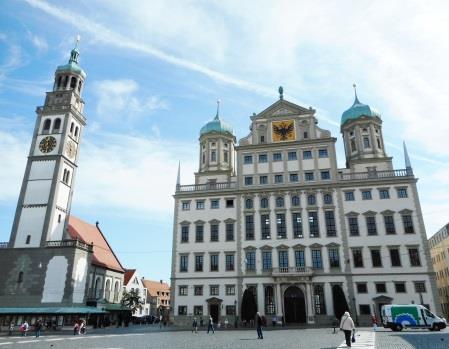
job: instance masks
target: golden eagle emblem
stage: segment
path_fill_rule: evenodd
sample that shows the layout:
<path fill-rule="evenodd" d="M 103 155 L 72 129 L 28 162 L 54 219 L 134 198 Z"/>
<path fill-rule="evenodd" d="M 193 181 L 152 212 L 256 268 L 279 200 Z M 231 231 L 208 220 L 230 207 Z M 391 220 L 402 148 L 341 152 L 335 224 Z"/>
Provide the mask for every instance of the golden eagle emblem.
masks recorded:
<path fill-rule="evenodd" d="M 281 121 L 277 122 L 273 122 L 272 125 L 273 134 L 272 137 L 274 142 L 281 141 L 295 140 L 294 123 L 293 121 Z"/>

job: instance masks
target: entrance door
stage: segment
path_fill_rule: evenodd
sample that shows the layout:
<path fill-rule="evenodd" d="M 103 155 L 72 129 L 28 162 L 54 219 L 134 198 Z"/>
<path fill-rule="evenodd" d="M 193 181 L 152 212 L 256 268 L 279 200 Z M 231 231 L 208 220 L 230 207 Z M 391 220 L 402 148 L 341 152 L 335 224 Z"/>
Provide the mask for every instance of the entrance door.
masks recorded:
<path fill-rule="evenodd" d="M 217 304 L 210 304 L 209 308 L 210 310 L 210 315 L 212 316 L 214 324 L 218 322 L 219 312 L 219 305 Z"/>
<path fill-rule="evenodd" d="M 295 286 L 291 286 L 285 291 L 284 295 L 285 323 L 306 323 L 306 318 L 305 299 L 303 291 L 299 288 Z"/>
<path fill-rule="evenodd" d="M 334 311 L 335 317 L 340 320 L 345 311 L 349 311 L 349 308 L 346 299 L 345 295 L 340 285 L 334 285 L 332 288 L 333 297 Z"/>

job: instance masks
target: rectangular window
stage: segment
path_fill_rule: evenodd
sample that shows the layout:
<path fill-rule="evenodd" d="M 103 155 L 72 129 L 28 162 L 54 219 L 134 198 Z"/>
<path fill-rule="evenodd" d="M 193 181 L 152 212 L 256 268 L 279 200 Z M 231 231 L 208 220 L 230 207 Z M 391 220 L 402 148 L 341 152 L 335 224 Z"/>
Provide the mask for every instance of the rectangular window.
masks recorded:
<path fill-rule="evenodd" d="M 389 190 L 387 189 L 380 189 L 379 191 L 379 195 L 380 199 L 388 199 L 390 198 L 389 194 Z"/>
<path fill-rule="evenodd" d="M 262 251 L 262 267 L 264 271 L 268 271 L 272 269 L 272 252 L 270 251 Z"/>
<path fill-rule="evenodd" d="M 394 217 L 392 216 L 384 216 L 384 220 L 386 232 L 388 234 L 396 234 L 395 224 L 394 221 Z"/>
<path fill-rule="evenodd" d="M 360 249 L 354 249 L 352 250 L 354 266 L 356 268 L 363 268 L 364 264 L 363 263 L 363 259 L 362 250 Z"/>
<path fill-rule="evenodd" d="M 293 233 L 295 238 L 302 238 L 303 236 L 302 221 L 301 217 L 301 213 L 294 212 L 292 215 Z"/>
<path fill-rule="evenodd" d="M 226 254 L 225 258 L 226 264 L 226 271 L 234 271 L 234 254 Z"/>
<path fill-rule="evenodd" d="M 283 181 L 283 175 L 275 175 L 274 178 L 274 182 L 277 183 L 282 183 Z"/>
<path fill-rule="evenodd" d="M 219 255 L 215 254 L 211 255 L 210 256 L 210 271 L 218 271 L 219 267 Z"/>
<path fill-rule="evenodd" d="M 245 155 L 244 158 L 244 164 L 251 164 L 253 163 L 253 159 L 252 155 Z"/>
<path fill-rule="evenodd" d="M 345 192 L 345 201 L 353 201 L 355 200 L 354 193 L 353 191 L 348 191 L 350 192 Z"/>
<path fill-rule="evenodd" d="M 188 256 L 186 255 L 181 255 L 180 258 L 180 272 L 187 272 L 188 270 Z"/>
<path fill-rule="evenodd" d="M 304 151 L 303 152 L 303 159 L 312 159 L 312 151 L 308 150 Z"/>
<path fill-rule="evenodd" d="M 407 188 L 398 188 L 397 190 L 397 194 L 398 198 L 407 198 L 408 196 L 407 192 Z"/>
<path fill-rule="evenodd" d="M 204 226 L 202 225 L 196 225 L 196 229 L 195 240 L 197 242 L 203 242 L 204 238 Z"/>
<path fill-rule="evenodd" d="M 187 211 L 190 210 L 190 202 L 182 202 L 182 209 L 183 211 Z"/>
<path fill-rule="evenodd" d="M 310 211 L 308 214 L 310 237 L 319 237 L 319 225 L 317 212 L 314 211 Z"/>
<path fill-rule="evenodd" d="M 282 154 L 280 153 L 273 153 L 273 161 L 282 161 Z"/>
<path fill-rule="evenodd" d="M 233 208 L 234 206 L 234 200 L 232 199 L 226 199 L 226 208 Z"/>
<path fill-rule="evenodd" d="M 303 250 L 296 250 L 295 253 L 295 265 L 298 269 L 299 268 L 305 267 L 305 254 Z"/>
<path fill-rule="evenodd" d="M 328 150 L 326 149 L 319 149 L 319 157 L 322 158 L 327 158 L 328 156 Z"/>
<path fill-rule="evenodd" d="M 187 306 L 178 306 L 178 315 L 187 315 Z"/>
<path fill-rule="evenodd" d="M 203 286 L 201 285 L 198 285 L 194 286 L 194 294 L 195 296 L 199 296 L 203 295 Z"/>
<path fill-rule="evenodd" d="M 181 242 L 186 243 L 188 242 L 189 238 L 189 226 L 182 226 L 181 229 Z"/>
<path fill-rule="evenodd" d="M 421 266 L 420 258 L 418 249 L 416 248 L 410 248 L 408 249 L 410 260 L 410 265 L 414 267 L 418 267 Z"/>
<path fill-rule="evenodd" d="M 270 233 L 270 222 L 269 215 L 265 214 L 264 214 L 260 216 L 261 220 L 261 238 L 264 239 L 269 239 L 271 238 Z"/>
<path fill-rule="evenodd" d="M 234 241 L 234 223 L 226 223 L 226 241 Z"/>
<path fill-rule="evenodd" d="M 372 266 L 375 267 L 382 267 L 382 264 L 381 253 L 379 249 L 371 249 Z"/>
<path fill-rule="evenodd" d="M 203 270 L 203 262 L 204 258 L 203 255 L 196 255 L 195 258 L 195 271 L 198 272 L 202 272 Z"/>
<path fill-rule="evenodd" d="M 258 162 L 261 163 L 266 163 L 268 161 L 267 156 L 267 154 L 259 154 L 259 158 Z"/>
<path fill-rule="evenodd" d="M 356 284 L 357 286 L 357 292 L 360 293 L 368 293 L 367 284 L 368 283 L 358 283 Z"/>
<path fill-rule="evenodd" d="M 364 148 L 370 148 L 370 142 L 368 137 L 364 137 L 363 140 Z"/>
<path fill-rule="evenodd" d="M 410 234 L 414 233 L 414 228 L 413 224 L 412 217 L 411 215 L 402 215 L 403 224 L 405 233 Z"/>
<path fill-rule="evenodd" d="M 289 161 L 296 160 L 297 160 L 297 155 L 296 151 L 290 151 L 292 152 L 288 152 L 288 159 Z"/>
<path fill-rule="evenodd" d="M 321 180 L 328 180 L 332 179 L 330 177 L 330 172 L 328 171 L 321 171 Z"/>
<path fill-rule="evenodd" d="M 358 218 L 356 217 L 348 217 L 348 221 L 350 236 L 359 236 L 359 235 Z"/>
<path fill-rule="evenodd" d="M 366 190 L 362 191 L 362 200 L 370 200 L 372 199 L 371 190 Z"/>
<path fill-rule="evenodd" d="M 188 287 L 184 285 L 183 286 L 179 286 L 179 295 L 182 296 L 187 296 L 188 294 Z"/>
<path fill-rule="evenodd" d="M 299 180 L 298 174 L 296 173 L 291 173 L 290 172 L 289 177 L 290 182 L 298 182 Z"/>
<path fill-rule="evenodd" d="M 30 244 L 31 236 L 32 235 L 27 235 L 25 244 L 28 244 L 26 245 Z M 61 216 L 62 215 L 59 215 L 59 219 Z"/>
<path fill-rule="evenodd" d="M 245 218 L 245 224 L 246 240 L 254 240 L 254 216 L 252 215 L 246 215 Z"/>
<path fill-rule="evenodd" d="M 214 199 L 212 200 L 211 201 L 211 209 L 218 209 L 219 207 L 219 201 L 218 199 Z"/>
<path fill-rule="evenodd" d="M 277 232 L 278 239 L 279 238 L 286 238 L 286 225 L 285 214 L 276 214 Z"/>
<path fill-rule="evenodd" d="M 204 203 L 204 201 L 197 201 L 196 204 L 196 209 L 199 210 L 203 210 L 205 206 Z"/>
<path fill-rule="evenodd" d="M 389 250 L 390 254 L 391 264 L 392 267 L 400 267 L 401 265 L 401 261 L 400 256 L 399 249 L 393 249 L 393 248 Z"/>
<path fill-rule="evenodd" d="M 330 268 L 339 268 L 340 266 L 339 256 L 339 252 L 337 248 L 332 248 L 328 250 Z"/>
<path fill-rule="evenodd" d="M 367 231 L 368 235 L 377 235 L 377 230 L 375 216 L 368 216 L 366 217 Z"/>
<path fill-rule="evenodd" d="M 203 306 L 194 306 L 194 315 L 198 316 L 202 316 L 203 314 Z"/>
<path fill-rule="evenodd" d="M 246 270 L 249 271 L 255 271 L 255 252 L 253 251 L 249 251 L 247 252 L 246 253 Z"/>
<path fill-rule="evenodd" d="M 253 183 L 253 177 L 251 176 L 247 176 L 244 178 L 245 184 L 246 185 L 252 185 Z"/>
<path fill-rule="evenodd" d="M 226 285 L 225 287 L 225 291 L 226 295 L 235 295 L 235 285 Z"/>
<path fill-rule="evenodd" d="M 282 268 L 288 268 L 289 265 L 288 260 L 288 251 L 282 250 L 278 252 L 279 263 L 279 267 Z"/>
<path fill-rule="evenodd" d="M 211 233 L 210 240 L 212 242 L 218 242 L 219 240 L 219 225 L 217 224 L 211 224 L 210 229 L 211 227 L 210 235 Z"/>
<path fill-rule="evenodd" d="M 264 175 L 263 175 L 259 177 L 259 183 L 262 184 L 268 184 L 268 176 Z"/>
<path fill-rule="evenodd" d="M 314 181 L 314 173 L 312 172 L 305 172 L 304 177 L 305 181 Z"/>
<path fill-rule="evenodd" d="M 210 295 L 213 296 L 218 296 L 219 294 L 219 285 L 210 285 Z"/>
<path fill-rule="evenodd" d="M 368 304 L 359 304 L 359 310 L 361 315 L 370 315 L 371 313 L 371 306 Z"/>
<path fill-rule="evenodd" d="M 395 282 L 395 289 L 396 293 L 406 293 L 406 284 L 403 282 Z"/>
<path fill-rule="evenodd" d="M 334 211 L 325 211 L 325 219 L 327 236 L 330 237 L 335 237 L 336 235 L 336 229 L 335 220 Z"/>
<path fill-rule="evenodd" d="M 426 291 L 425 282 L 418 281 L 414 283 L 415 288 L 415 292 L 418 293 L 426 293 Z"/>
<path fill-rule="evenodd" d="M 386 288 L 386 284 L 384 283 L 375 283 L 376 291 L 378 293 L 385 293 L 387 292 Z"/>
<path fill-rule="evenodd" d="M 234 309 L 236 309 L 234 305 L 226 305 L 226 315 L 230 316 L 234 316 L 236 314 L 236 310 Z"/>
<path fill-rule="evenodd" d="M 322 269 L 322 261 L 321 250 L 317 250 L 313 249 L 311 250 L 312 256 L 312 267 L 316 269 Z"/>

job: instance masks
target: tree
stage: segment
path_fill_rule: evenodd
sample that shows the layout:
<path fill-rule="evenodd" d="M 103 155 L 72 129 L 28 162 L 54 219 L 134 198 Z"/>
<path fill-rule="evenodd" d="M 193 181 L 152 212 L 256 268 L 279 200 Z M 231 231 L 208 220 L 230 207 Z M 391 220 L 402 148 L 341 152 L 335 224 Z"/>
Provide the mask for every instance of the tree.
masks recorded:
<path fill-rule="evenodd" d="M 257 306 L 256 301 L 254 295 L 252 291 L 248 289 L 246 289 L 243 294 L 242 300 L 241 313 L 242 320 L 246 320 L 248 322 L 252 320 L 254 320 L 257 310 Z"/>
<path fill-rule="evenodd" d="M 129 308 L 133 314 L 138 310 L 142 308 L 143 302 L 139 294 L 139 290 L 137 288 L 136 290 L 132 290 L 128 292 L 124 289 L 123 296 L 121 302 L 122 305 Z"/>

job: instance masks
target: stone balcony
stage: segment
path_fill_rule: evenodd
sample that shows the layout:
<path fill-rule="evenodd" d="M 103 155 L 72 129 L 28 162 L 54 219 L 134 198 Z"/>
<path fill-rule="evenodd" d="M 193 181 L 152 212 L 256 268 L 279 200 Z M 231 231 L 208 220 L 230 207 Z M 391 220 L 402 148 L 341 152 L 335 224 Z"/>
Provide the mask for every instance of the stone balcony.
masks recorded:
<path fill-rule="evenodd" d="M 406 169 L 390 170 L 382 171 L 378 171 L 374 170 L 366 172 L 349 172 L 347 173 L 339 172 L 338 176 L 338 180 L 343 181 L 347 181 L 370 180 L 378 180 L 389 179 L 399 177 L 414 177 L 413 171 L 410 167 Z"/>
<path fill-rule="evenodd" d="M 310 267 L 283 267 L 279 268 L 273 268 L 272 271 L 272 276 L 275 277 L 292 276 L 309 277 L 313 275 L 313 269 Z"/>
<path fill-rule="evenodd" d="M 68 240 L 63 240 L 47 241 L 45 247 L 50 248 L 55 248 L 74 247 L 82 249 L 91 252 L 93 251 L 93 245 L 89 244 L 87 244 L 79 240 L 75 240 L 67 239 Z"/>
<path fill-rule="evenodd" d="M 235 182 L 213 182 L 205 184 L 183 185 L 177 185 L 176 190 L 177 193 L 182 192 L 186 192 L 209 191 L 215 191 L 232 190 L 237 188 L 237 183 Z"/>

